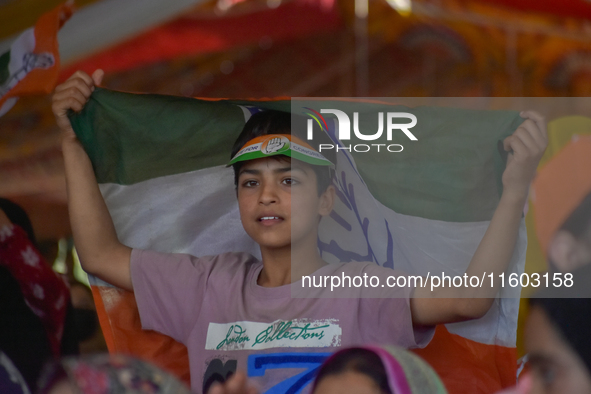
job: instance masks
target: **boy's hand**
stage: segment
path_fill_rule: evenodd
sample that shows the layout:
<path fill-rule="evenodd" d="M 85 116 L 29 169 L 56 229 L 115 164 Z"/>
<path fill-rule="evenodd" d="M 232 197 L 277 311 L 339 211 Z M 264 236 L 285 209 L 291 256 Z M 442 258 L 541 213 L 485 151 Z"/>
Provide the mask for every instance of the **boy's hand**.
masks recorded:
<path fill-rule="evenodd" d="M 207 394 L 257 394 L 260 392 L 253 387 L 249 386 L 248 385 L 247 377 L 242 371 L 238 371 L 230 377 L 227 381 L 222 384 L 218 383 L 213 384 L 209 390 Z"/>
<path fill-rule="evenodd" d="M 535 175 L 538 164 L 546 148 L 548 140 L 547 135 L 545 118 L 535 111 L 525 111 L 520 114 L 525 120 L 512 135 L 506 138 L 503 143 L 505 150 L 509 152 L 506 168 L 502 177 L 504 192 L 518 198 L 526 200 L 530 183 Z"/>
<path fill-rule="evenodd" d="M 75 140 L 76 138 L 67 114 L 70 109 L 77 112 L 81 111 L 88 100 L 95 87 L 100 84 L 104 75 L 103 71 L 99 69 L 92 74 L 92 77 L 82 71 L 77 71 L 66 81 L 56 87 L 52 100 L 52 110 L 56 119 L 57 124 L 62 132 L 62 136 L 63 140 Z"/>

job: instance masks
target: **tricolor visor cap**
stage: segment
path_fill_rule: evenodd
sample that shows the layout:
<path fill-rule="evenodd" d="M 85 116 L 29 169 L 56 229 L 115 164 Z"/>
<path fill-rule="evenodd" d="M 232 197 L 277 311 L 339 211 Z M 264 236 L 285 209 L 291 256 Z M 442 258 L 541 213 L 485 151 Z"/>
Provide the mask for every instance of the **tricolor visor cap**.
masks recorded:
<path fill-rule="evenodd" d="M 243 146 L 230 161 L 229 166 L 237 162 L 258 159 L 278 155 L 283 155 L 312 165 L 321 166 L 334 166 L 334 164 L 321 154 L 315 150 L 308 144 L 295 136 L 286 134 L 271 134 L 253 138 Z"/>

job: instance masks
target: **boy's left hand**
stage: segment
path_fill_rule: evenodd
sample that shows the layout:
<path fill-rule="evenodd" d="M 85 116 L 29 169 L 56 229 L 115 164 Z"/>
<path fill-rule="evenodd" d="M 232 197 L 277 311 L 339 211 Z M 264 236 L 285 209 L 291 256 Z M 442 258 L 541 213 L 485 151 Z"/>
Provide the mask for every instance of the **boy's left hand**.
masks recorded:
<path fill-rule="evenodd" d="M 506 168 L 503 174 L 502 179 L 504 189 L 503 194 L 507 193 L 517 198 L 527 199 L 530 183 L 535 175 L 538 164 L 547 146 L 548 141 L 545 118 L 535 111 L 524 111 L 520 114 L 525 120 L 512 135 L 508 137 L 503 141 L 504 149 L 509 152 Z"/>

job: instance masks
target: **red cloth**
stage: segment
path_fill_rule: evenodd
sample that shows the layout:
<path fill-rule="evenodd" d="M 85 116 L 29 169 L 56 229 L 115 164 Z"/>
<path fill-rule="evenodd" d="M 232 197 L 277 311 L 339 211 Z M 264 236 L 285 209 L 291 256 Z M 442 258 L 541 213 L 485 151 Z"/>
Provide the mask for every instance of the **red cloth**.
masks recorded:
<path fill-rule="evenodd" d="M 18 282 L 26 303 L 35 315 L 39 317 L 44 327 L 55 356 L 59 357 L 66 313 L 69 297 L 69 289 L 65 282 L 44 260 L 22 229 L 15 225 L 0 226 L 0 265 L 6 267 L 12 275 Z"/>

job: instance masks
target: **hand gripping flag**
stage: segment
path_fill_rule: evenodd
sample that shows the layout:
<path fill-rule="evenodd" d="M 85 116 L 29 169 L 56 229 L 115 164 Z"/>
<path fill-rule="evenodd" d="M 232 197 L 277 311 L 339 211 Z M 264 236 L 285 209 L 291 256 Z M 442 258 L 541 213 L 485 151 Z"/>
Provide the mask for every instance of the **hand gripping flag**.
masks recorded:
<path fill-rule="evenodd" d="M 57 81 L 59 69 L 59 57 L 57 35 L 59 29 L 69 18 L 73 12 L 71 3 L 65 3 L 40 17 L 34 28 L 27 29 L 14 41 L 8 51 L 0 55 L 0 116 L 4 115 L 16 102 L 19 96 L 51 93 Z"/>
<path fill-rule="evenodd" d="M 247 236 L 240 222 L 231 169 L 227 167 L 232 145 L 247 119 L 259 109 L 272 109 L 303 114 L 303 108 L 340 108 L 349 113 L 374 114 L 387 111 L 412 113 L 419 121 L 413 129 L 420 141 L 404 144 L 405 151 L 377 157 L 344 151 L 339 152 L 335 175 L 338 203 L 330 217 L 322 220 L 319 247 L 326 261 L 370 260 L 383 266 L 425 274 L 414 262 L 425 261 L 438 264 L 455 275 L 462 275 L 486 229 L 500 198 L 504 164 L 497 145 L 523 121 L 515 111 L 482 111 L 433 107 L 408 107 L 399 105 L 335 101 L 292 100 L 260 101 L 219 100 L 215 101 L 166 96 L 121 93 L 97 88 L 81 113 L 71 116 L 73 127 L 91 158 L 100 188 L 114 221 L 120 240 L 131 247 L 205 255 L 234 251 L 248 252 L 260 257 L 257 245 Z M 470 322 L 446 325 L 438 328 L 434 340 L 419 353 L 428 360 L 442 377 L 451 393 L 490 393 L 514 384 L 516 373 L 516 330 L 519 300 L 514 298 L 497 299 L 485 318 Z M 92 283 L 102 326 L 110 351 L 138 354 L 188 379 L 187 350 L 169 338 L 150 332 L 142 332 L 133 294 L 109 286 L 95 279 Z M 523 271 L 526 243 L 524 222 L 511 265 L 513 271 Z M 328 126 L 328 131 L 335 142 L 334 127 Z"/>

